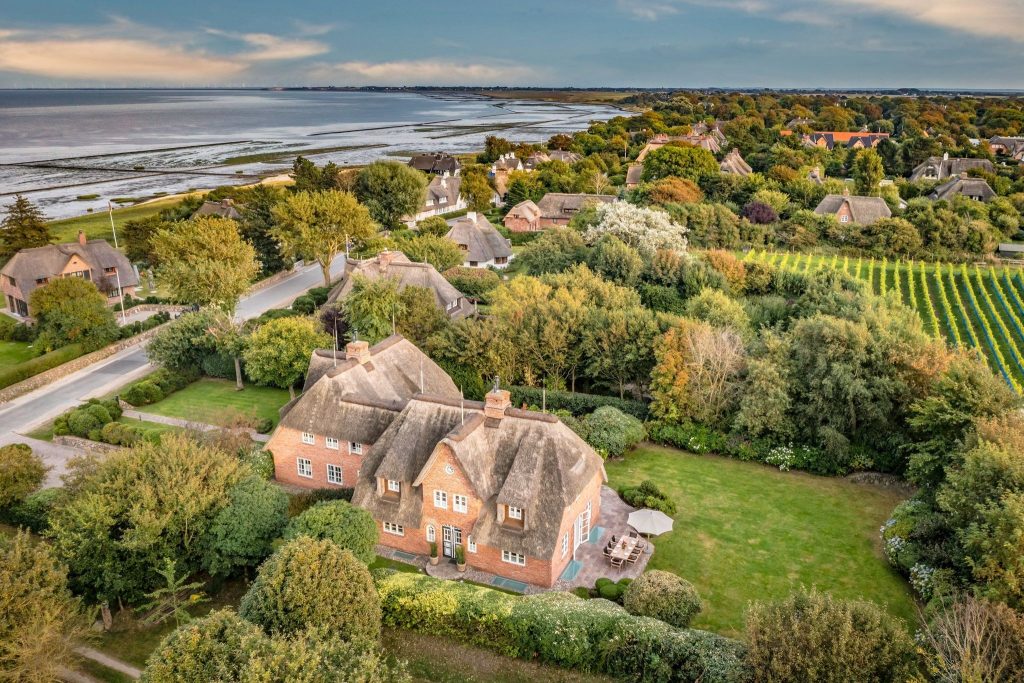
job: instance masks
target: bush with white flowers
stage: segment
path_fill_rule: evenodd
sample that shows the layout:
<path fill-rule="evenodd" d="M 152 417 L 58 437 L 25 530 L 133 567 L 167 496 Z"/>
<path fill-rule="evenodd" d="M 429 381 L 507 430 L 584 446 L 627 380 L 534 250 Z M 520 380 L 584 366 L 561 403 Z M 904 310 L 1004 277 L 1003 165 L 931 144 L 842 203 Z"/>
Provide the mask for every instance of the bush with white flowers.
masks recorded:
<path fill-rule="evenodd" d="M 603 204 L 598 210 L 596 224 L 587 229 L 583 238 L 590 244 L 596 243 L 601 237 L 611 234 L 643 254 L 652 255 L 658 248 L 683 252 L 687 249 L 686 228 L 674 222 L 666 212 L 637 206 L 626 202 Z"/>

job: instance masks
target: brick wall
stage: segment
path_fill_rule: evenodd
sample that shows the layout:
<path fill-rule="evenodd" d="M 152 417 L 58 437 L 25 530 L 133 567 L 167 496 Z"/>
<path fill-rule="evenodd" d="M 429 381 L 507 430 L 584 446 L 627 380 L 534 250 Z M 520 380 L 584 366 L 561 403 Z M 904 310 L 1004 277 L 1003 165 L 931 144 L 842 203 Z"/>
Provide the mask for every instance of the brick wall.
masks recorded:
<path fill-rule="evenodd" d="M 362 455 L 349 454 L 349 442 L 343 436 L 339 436 L 339 449 L 335 450 L 326 448 L 326 437 L 322 434 L 314 434 L 315 444 L 303 444 L 301 431 L 283 426 L 279 426 L 265 447 L 273 453 L 276 479 L 281 482 L 305 488 L 325 488 L 338 485 L 327 482 L 327 464 L 341 465 L 343 472 L 341 486 L 353 487 L 357 481 L 358 471 L 365 456 L 369 454 L 371 445 L 363 444 Z M 306 458 L 312 462 L 312 477 L 308 478 L 298 475 L 297 458 Z"/>
<path fill-rule="evenodd" d="M 504 219 L 504 226 L 509 230 L 513 232 L 529 232 L 538 230 L 539 226 L 534 222 L 532 222 L 523 217 L 519 216 L 506 215 Z"/>

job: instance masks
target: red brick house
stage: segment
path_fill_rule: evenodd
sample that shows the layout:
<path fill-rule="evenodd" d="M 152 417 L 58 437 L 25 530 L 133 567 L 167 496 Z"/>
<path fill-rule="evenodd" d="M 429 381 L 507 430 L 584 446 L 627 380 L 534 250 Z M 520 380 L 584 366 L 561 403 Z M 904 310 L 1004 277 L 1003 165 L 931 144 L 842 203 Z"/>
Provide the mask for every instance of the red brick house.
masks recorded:
<path fill-rule="evenodd" d="M 0 288 L 5 296 L 8 309 L 13 313 L 23 317 L 29 316 L 28 302 L 33 291 L 55 278 L 77 277 L 92 281 L 100 291 L 106 295 L 110 304 L 120 302 L 122 293 L 132 295 L 139 283 L 138 278 L 127 257 L 103 239 L 89 240 L 80 230 L 77 242 L 24 249 L 16 253 L 0 271 Z"/>
<path fill-rule="evenodd" d="M 541 216 L 540 211 L 536 203 L 531 200 L 525 200 L 512 207 L 503 219 L 503 223 L 506 228 L 513 232 L 531 232 L 541 230 L 540 223 Z"/>
<path fill-rule="evenodd" d="M 618 202 L 618 197 L 614 195 L 571 193 L 548 193 L 538 202 L 527 200 L 516 205 L 509 211 L 504 220 L 505 227 L 514 232 L 524 232 L 541 230 L 546 228 L 566 226 L 581 209 L 588 206 Z"/>
<path fill-rule="evenodd" d="M 282 422 L 268 445 L 274 456 L 279 479 L 309 487 L 321 486 L 316 467 L 323 466 L 326 484 L 347 485 L 350 469 L 357 469 L 353 503 L 368 510 L 377 521 L 382 545 L 425 556 L 435 542 L 440 556 L 452 559 L 461 546 L 469 567 L 519 581 L 551 587 L 569 564 L 577 547 L 586 542 L 600 515 L 600 489 L 606 478 L 601 457 L 554 415 L 511 408 L 509 392 L 493 389 L 484 402 L 462 401 L 455 393 L 450 379 L 407 341 L 394 336 L 370 349 L 349 344 L 348 368 L 330 366 L 299 399 L 285 407 Z M 368 440 L 360 444 L 359 453 L 327 452 L 326 438 L 335 445 L 356 437 Z M 341 468 L 342 484 L 330 480 L 326 467 L 334 462 Z M 395 397 L 417 390 L 417 367 L 423 367 L 423 390 L 403 400 Z M 330 352 L 318 352 L 316 373 L 322 368 Z M 373 377 L 381 369 L 388 379 Z"/>

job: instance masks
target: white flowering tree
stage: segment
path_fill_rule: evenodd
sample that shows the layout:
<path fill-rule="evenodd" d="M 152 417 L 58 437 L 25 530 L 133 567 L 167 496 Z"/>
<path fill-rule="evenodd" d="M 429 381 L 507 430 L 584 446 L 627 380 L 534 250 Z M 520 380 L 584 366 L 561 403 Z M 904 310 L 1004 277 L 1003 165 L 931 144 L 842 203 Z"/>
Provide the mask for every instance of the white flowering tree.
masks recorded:
<path fill-rule="evenodd" d="M 686 228 L 674 222 L 666 212 L 641 207 L 625 202 L 618 202 L 599 206 L 596 224 L 587 229 L 584 238 L 590 245 L 609 233 L 642 253 L 650 255 L 660 248 L 682 252 L 687 249 Z"/>

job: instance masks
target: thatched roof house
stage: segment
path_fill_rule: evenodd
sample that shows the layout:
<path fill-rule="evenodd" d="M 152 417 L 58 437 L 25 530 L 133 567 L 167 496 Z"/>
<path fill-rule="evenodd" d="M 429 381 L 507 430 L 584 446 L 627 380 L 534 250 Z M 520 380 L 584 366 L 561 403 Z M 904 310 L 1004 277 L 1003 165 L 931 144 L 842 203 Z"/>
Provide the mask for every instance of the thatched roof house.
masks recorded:
<path fill-rule="evenodd" d="M 815 209 L 815 213 L 821 215 L 834 215 L 842 223 L 855 223 L 865 225 L 871 224 L 880 219 L 892 217 L 891 210 L 883 198 L 841 194 L 830 194 L 825 197 Z"/>
<path fill-rule="evenodd" d="M 463 265 L 469 267 L 484 267 L 505 268 L 513 255 L 509 240 L 503 237 L 487 219 L 484 215 L 476 212 L 468 212 L 466 216 L 458 219 L 454 222 L 446 237 L 457 244 L 463 252 Z"/>

